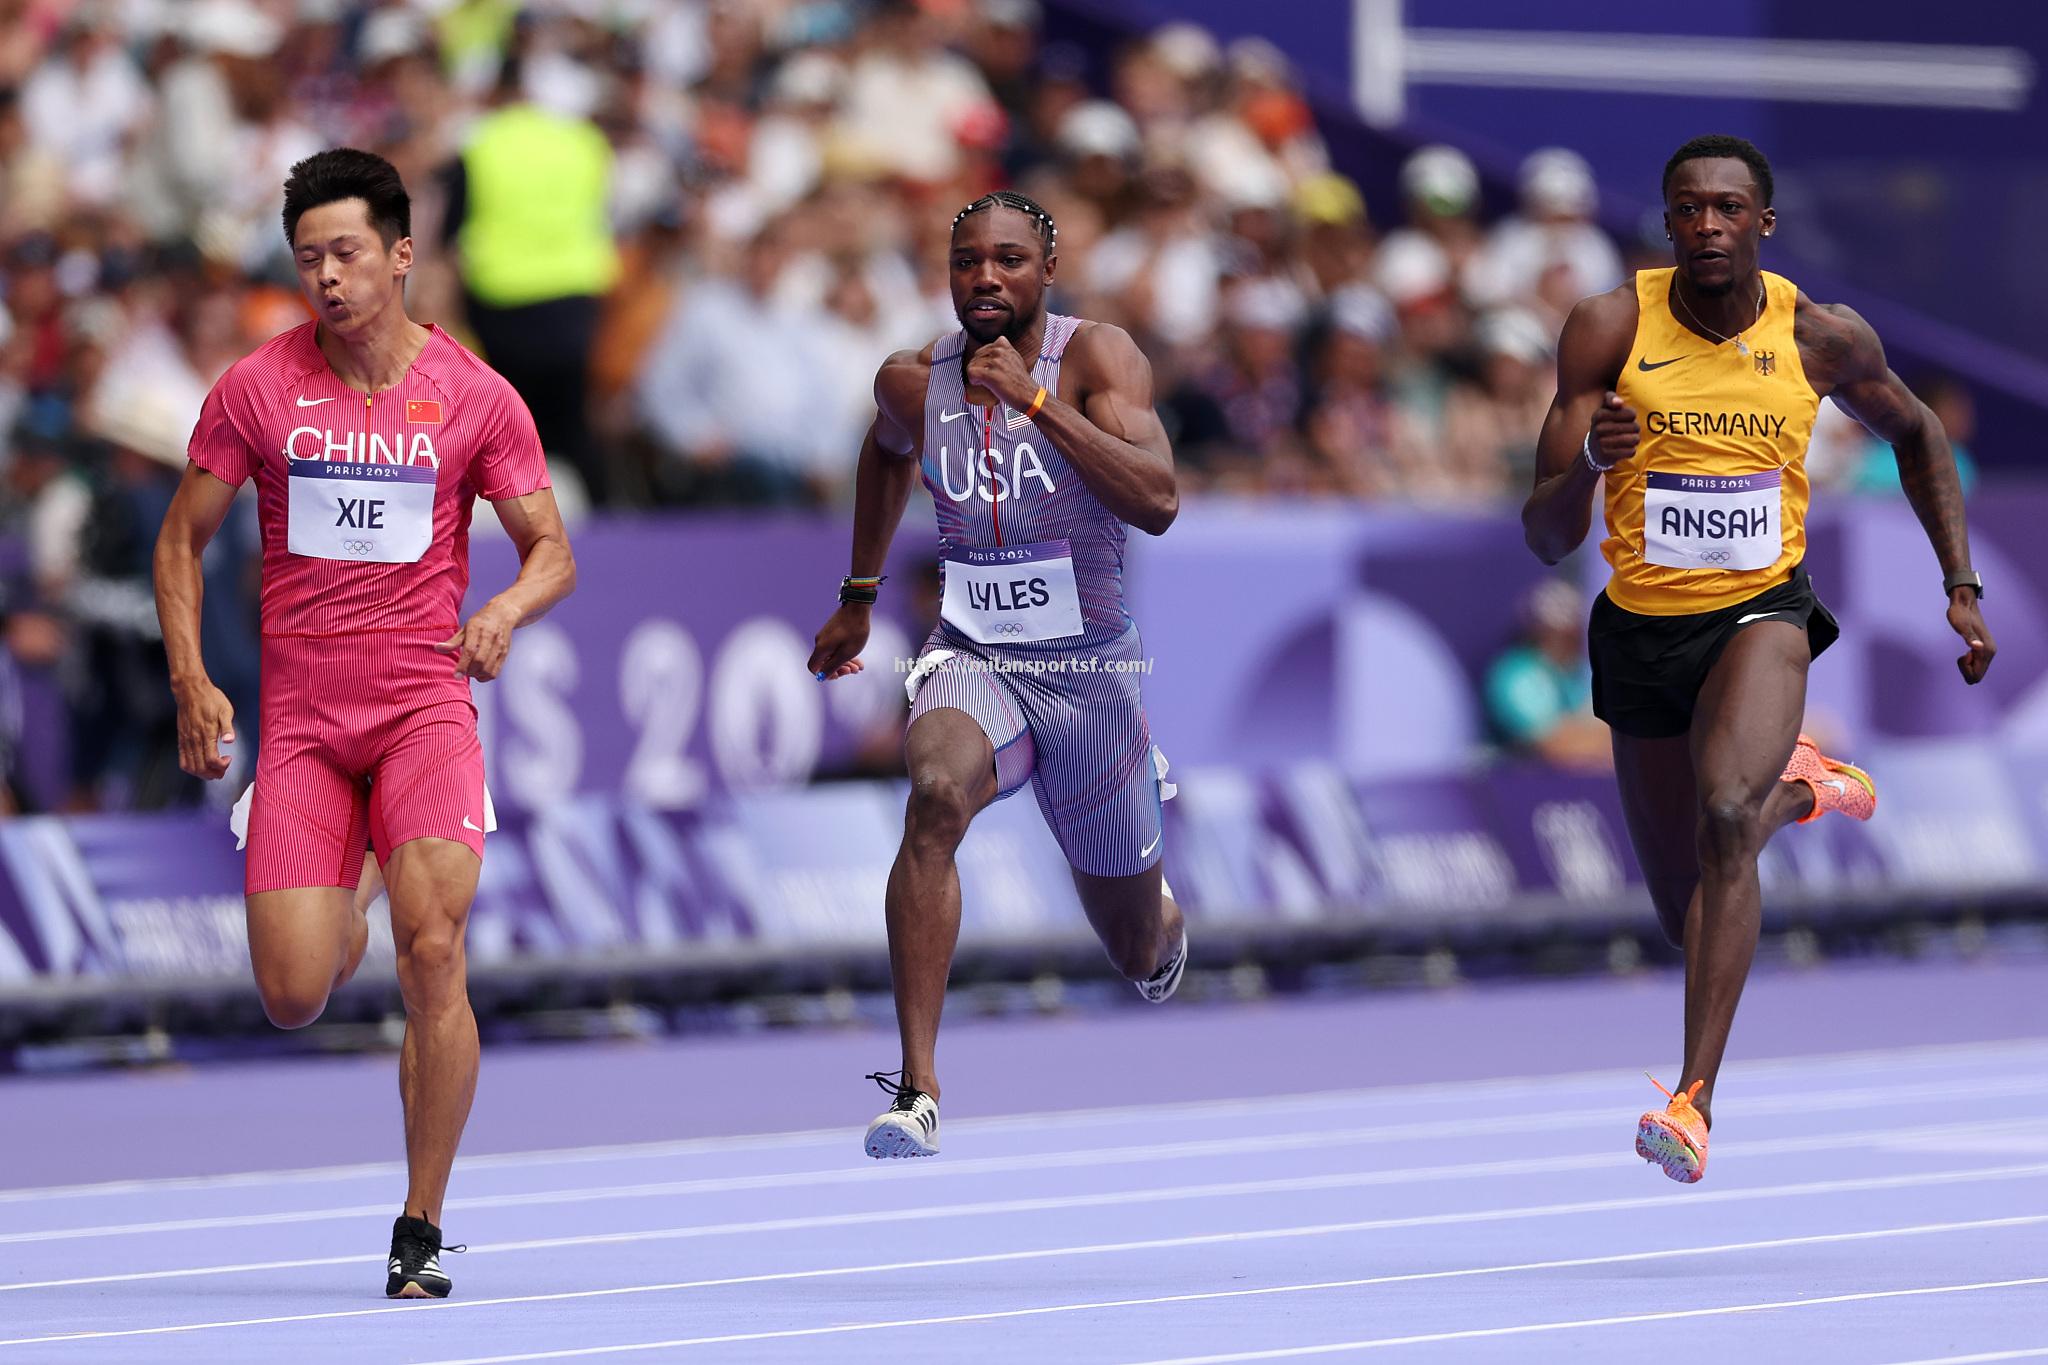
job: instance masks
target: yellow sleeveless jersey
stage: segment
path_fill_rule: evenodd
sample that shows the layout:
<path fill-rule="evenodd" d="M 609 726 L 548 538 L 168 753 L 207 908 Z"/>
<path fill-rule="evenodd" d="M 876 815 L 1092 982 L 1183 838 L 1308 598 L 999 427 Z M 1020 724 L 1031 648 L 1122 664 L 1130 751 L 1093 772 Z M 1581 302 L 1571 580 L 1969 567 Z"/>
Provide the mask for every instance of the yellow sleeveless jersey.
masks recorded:
<path fill-rule="evenodd" d="M 1760 320 L 1741 336 L 1747 355 L 1733 341 L 1717 344 L 1679 324 L 1670 299 L 1672 268 L 1637 273 L 1639 316 L 1634 342 L 1615 392 L 1637 415 L 1640 437 L 1637 452 L 1606 474 L 1604 555 L 1612 569 L 1607 595 L 1621 608 L 1644 615 L 1683 615 L 1732 606 L 1786 580 L 1804 556 L 1809 484 L 1804 461 L 1820 400 L 1805 376 L 1794 339 L 1795 284 L 1765 271 L 1766 304 Z"/>

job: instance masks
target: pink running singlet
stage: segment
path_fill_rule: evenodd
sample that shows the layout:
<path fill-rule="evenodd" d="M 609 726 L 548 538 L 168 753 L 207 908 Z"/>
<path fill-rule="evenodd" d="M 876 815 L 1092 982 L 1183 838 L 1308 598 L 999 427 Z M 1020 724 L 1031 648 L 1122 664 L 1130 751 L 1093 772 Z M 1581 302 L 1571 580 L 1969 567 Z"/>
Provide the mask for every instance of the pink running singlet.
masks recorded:
<path fill-rule="evenodd" d="M 539 441 L 526 406 L 507 382 L 437 327 L 398 385 L 371 397 L 345 386 L 328 365 L 311 321 L 276 337 L 231 368 L 209 393 L 188 450 L 193 464 L 233 486 L 255 479 L 263 544 L 261 746 L 249 825 L 245 891 L 356 884 L 367 841 L 383 856 L 411 838 L 440 837 L 466 843 L 481 856 L 485 822 L 482 760 L 468 680 L 454 674 L 454 657 L 432 648 L 455 633 L 468 583 L 468 527 L 475 497 L 504 501 L 551 487 Z"/>

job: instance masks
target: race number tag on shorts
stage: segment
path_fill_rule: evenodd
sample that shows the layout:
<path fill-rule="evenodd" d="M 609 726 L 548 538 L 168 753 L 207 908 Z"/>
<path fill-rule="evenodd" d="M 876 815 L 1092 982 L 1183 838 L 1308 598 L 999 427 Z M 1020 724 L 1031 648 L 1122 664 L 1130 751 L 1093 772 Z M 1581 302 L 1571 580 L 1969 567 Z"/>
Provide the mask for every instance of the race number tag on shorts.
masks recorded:
<path fill-rule="evenodd" d="M 294 554 L 329 559 L 408 564 L 420 560 L 431 544 L 437 472 L 431 467 L 310 460 L 291 462 L 289 470 L 288 550 Z"/>
<path fill-rule="evenodd" d="M 1782 555 L 1781 492 L 1782 470 L 1740 476 L 1718 476 L 1649 472 L 1645 493 L 1645 561 L 1655 565 L 1685 569 L 1754 570 L 1773 567 Z"/>
<path fill-rule="evenodd" d="M 1069 541 L 1061 540 L 1018 546 L 955 549 L 948 555 L 944 575 L 943 619 L 976 643 L 1003 644 L 1064 639 L 1081 635 L 1084 629 Z"/>

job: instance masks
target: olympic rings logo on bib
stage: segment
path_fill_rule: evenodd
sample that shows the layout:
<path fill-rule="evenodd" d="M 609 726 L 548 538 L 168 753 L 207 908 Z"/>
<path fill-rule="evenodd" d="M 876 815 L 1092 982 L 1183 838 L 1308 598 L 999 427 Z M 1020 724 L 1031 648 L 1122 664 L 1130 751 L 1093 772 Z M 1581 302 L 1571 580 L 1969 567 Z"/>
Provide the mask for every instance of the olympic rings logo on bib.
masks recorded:
<path fill-rule="evenodd" d="M 367 555 L 372 553 L 376 548 L 373 542 L 365 540 L 345 540 L 342 547 L 350 553 L 357 555 Z"/>

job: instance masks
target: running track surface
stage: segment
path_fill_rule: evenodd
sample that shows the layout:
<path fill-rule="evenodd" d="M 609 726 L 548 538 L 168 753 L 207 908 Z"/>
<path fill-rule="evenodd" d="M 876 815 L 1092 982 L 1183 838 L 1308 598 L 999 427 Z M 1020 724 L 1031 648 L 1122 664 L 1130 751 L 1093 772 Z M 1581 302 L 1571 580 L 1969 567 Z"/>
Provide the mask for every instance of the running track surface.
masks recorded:
<path fill-rule="evenodd" d="M 0 1082 L 0 1362 L 681 1360 L 685 1361 L 1174 1362 L 1296 1359 L 1912 1362 L 2048 1358 L 2048 967 L 2009 963 L 1832 969 L 1759 976 L 1743 1005 L 1706 1182 L 1681 1188 L 1632 1156 L 1634 1116 L 1656 1097 L 1640 1069 L 1669 1076 L 1679 1000 L 1672 977 L 1307 1002 L 1122 1011 L 949 1026 L 944 1155 L 928 1161 L 874 1164 L 858 1152 L 860 1129 L 882 1101 L 858 1073 L 891 1064 L 893 1037 L 868 1030 L 486 1052 L 483 1088 L 444 1222 L 471 1252 L 446 1258 L 457 1296 L 443 1305 L 382 1300 L 382 1255 L 402 1185 L 390 1056 Z"/>

